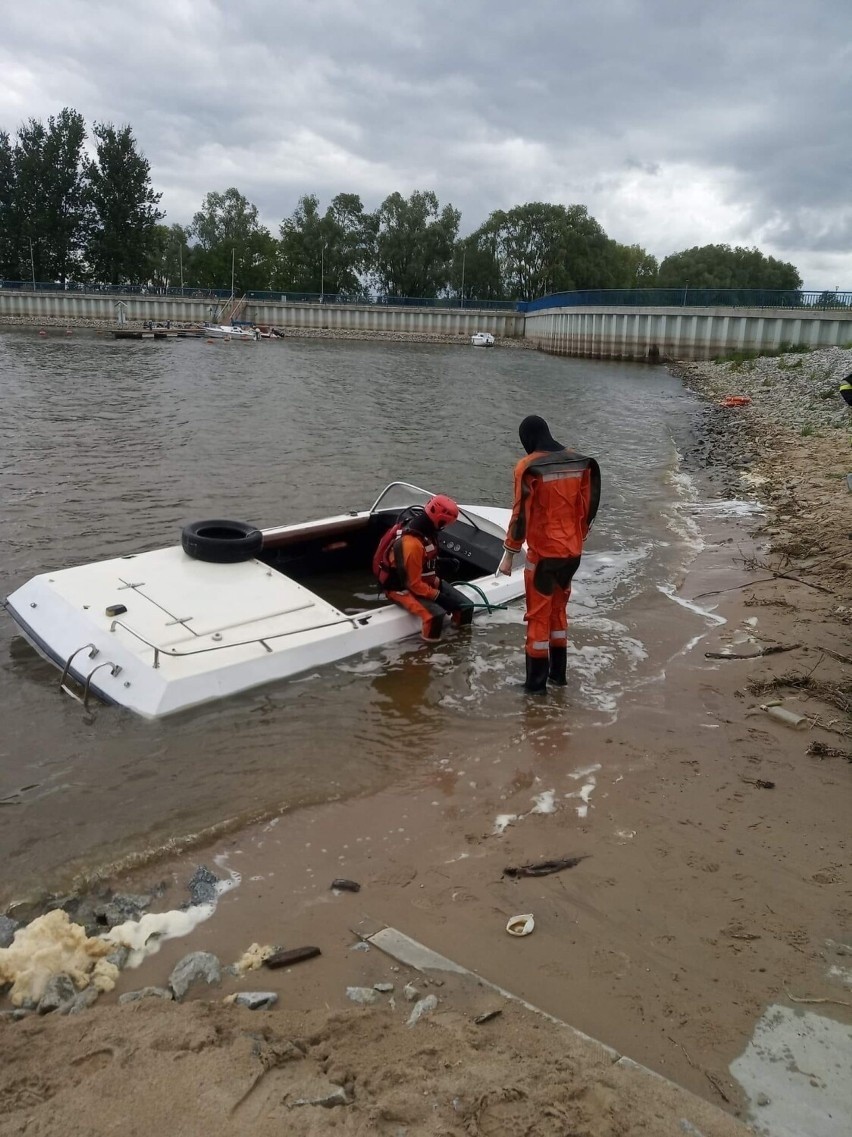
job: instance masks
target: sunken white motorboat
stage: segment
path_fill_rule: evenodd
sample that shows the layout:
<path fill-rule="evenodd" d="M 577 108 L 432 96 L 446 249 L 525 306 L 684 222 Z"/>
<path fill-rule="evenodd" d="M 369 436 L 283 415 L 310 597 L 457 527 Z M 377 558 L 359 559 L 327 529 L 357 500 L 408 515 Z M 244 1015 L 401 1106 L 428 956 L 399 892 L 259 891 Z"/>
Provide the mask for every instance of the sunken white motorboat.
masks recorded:
<path fill-rule="evenodd" d="M 371 508 L 310 522 L 261 530 L 236 522 L 200 521 L 184 528 L 181 545 L 40 574 L 9 595 L 5 607 L 31 645 L 61 670 L 60 689 L 88 704 L 95 696 L 149 718 L 160 717 L 282 679 L 418 634 L 420 621 L 380 595 L 370 567 L 378 541 L 408 507 L 426 504 L 432 493 L 398 481 L 387 487 Z M 460 506 L 460 518 L 438 535 L 443 574 L 480 605 L 477 615 L 524 594 L 522 563 L 510 576 L 496 576 L 510 510 L 484 506 Z"/>

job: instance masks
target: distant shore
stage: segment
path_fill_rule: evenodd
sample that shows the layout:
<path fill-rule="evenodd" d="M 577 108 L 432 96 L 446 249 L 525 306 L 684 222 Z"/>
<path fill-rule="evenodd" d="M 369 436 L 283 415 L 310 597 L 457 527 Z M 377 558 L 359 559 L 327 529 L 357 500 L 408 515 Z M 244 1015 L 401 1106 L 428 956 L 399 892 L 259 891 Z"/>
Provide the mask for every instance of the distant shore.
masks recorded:
<path fill-rule="evenodd" d="M 470 347 L 470 336 L 466 333 L 448 334 L 442 333 L 393 332 L 335 329 L 290 328 L 285 327 L 278 329 L 281 339 L 318 339 L 450 345 Z M 79 318 L 8 316 L 0 316 L 0 326 L 43 329 L 52 333 L 64 333 L 65 329 L 78 330 L 95 330 L 98 334 L 119 329 L 114 320 Z M 496 347 L 526 350 L 538 350 L 531 343 L 519 337 L 498 337 L 494 338 Z M 202 324 L 179 321 L 170 321 L 171 328 L 181 330 L 195 328 L 201 330 Z M 125 330 L 143 330 L 147 325 L 147 321 L 127 320 L 124 326 Z M 154 326 L 165 327 L 165 322 L 161 321 Z"/>

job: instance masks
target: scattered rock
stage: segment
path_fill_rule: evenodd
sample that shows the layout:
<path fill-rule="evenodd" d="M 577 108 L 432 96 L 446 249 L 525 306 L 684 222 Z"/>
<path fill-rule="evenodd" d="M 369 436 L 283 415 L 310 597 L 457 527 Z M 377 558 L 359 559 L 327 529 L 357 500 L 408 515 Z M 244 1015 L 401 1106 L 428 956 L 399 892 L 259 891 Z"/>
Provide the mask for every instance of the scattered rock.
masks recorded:
<path fill-rule="evenodd" d="M 204 865 L 198 867 L 189 882 L 190 905 L 195 906 L 215 903 L 218 897 L 217 886 L 220 880 Z"/>
<path fill-rule="evenodd" d="M 112 964 L 120 970 L 125 967 L 130 954 L 130 949 L 124 945 L 120 945 L 106 957 L 106 961 Z"/>
<path fill-rule="evenodd" d="M 379 1000 L 379 995 L 377 991 L 372 988 L 353 986 L 346 988 L 346 994 L 347 998 L 354 1002 L 361 1004 L 376 1004 Z"/>
<path fill-rule="evenodd" d="M 277 993 L 271 992 L 240 992 L 229 998 L 234 1004 L 245 1007 L 251 1010 L 264 1009 L 270 1008 L 278 1002 L 278 997 Z"/>
<path fill-rule="evenodd" d="M 430 1013 L 436 1009 L 438 1005 L 438 999 L 433 993 L 421 999 L 414 1005 L 407 1021 L 407 1026 L 413 1026 L 425 1015 Z"/>
<path fill-rule="evenodd" d="M 354 881 L 343 878 L 338 878 L 333 880 L 330 886 L 332 890 L 345 891 L 356 893 L 360 891 L 361 885 Z"/>
<path fill-rule="evenodd" d="M 180 960 L 173 970 L 169 978 L 169 985 L 176 999 L 180 1000 L 186 993 L 191 985 L 202 980 L 211 985 L 221 983 L 221 964 L 216 956 L 208 952 L 195 952 L 187 955 Z"/>
<path fill-rule="evenodd" d="M 326 1108 L 349 1105 L 355 1099 L 350 1086 L 339 1086 L 327 1082 L 324 1086 L 320 1084 L 306 1087 L 301 1096 L 287 1103 L 289 1108 L 305 1106 L 320 1106 Z"/>
<path fill-rule="evenodd" d="M 100 993 L 96 987 L 92 986 L 88 986 L 78 993 L 68 1002 L 62 1004 L 58 1009 L 58 1014 L 63 1015 L 75 1015 L 81 1013 L 95 1003 L 99 997 Z"/>
<path fill-rule="evenodd" d="M 380 982 L 373 985 L 374 990 L 381 993 L 392 993 L 394 990 L 394 984 L 387 982 Z"/>
<path fill-rule="evenodd" d="M 60 973 L 50 978 L 38 1005 L 38 1014 L 43 1015 L 59 1009 L 64 1003 L 72 1001 L 77 993 L 77 988 L 69 975 L 65 973 Z"/>
<path fill-rule="evenodd" d="M 6 1010 L 0 1011 L 0 1021 L 6 1021 L 17 1022 L 31 1015 L 33 1011 L 29 1009 L 21 1008 L 16 1008 L 12 1010 Z"/>
<path fill-rule="evenodd" d="M 4 915 L 0 915 L 0 948 L 6 948 L 12 943 L 15 933 L 20 926 L 19 922 L 11 918 Z"/>
<path fill-rule="evenodd" d="M 764 1093 L 760 1093 L 756 1099 L 756 1105 L 763 1107 L 768 1105 L 771 1103 L 771 1099 Z"/>
<path fill-rule="evenodd" d="M 137 921 L 152 902 L 153 898 L 150 894 L 115 894 L 110 901 L 93 906 L 94 915 L 98 923 L 111 928 L 131 920 Z"/>
<path fill-rule="evenodd" d="M 173 998 L 172 991 L 164 988 L 153 986 L 146 986 L 146 987 L 132 991 L 127 992 L 121 995 L 118 1000 L 119 1004 L 123 1005 L 136 1002 L 146 998 L 157 998 L 171 1002 Z"/>
<path fill-rule="evenodd" d="M 407 983 L 403 990 L 403 995 L 407 1001 L 412 1002 L 419 998 L 420 993 L 417 987 L 412 983 Z"/>
<path fill-rule="evenodd" d="M 483 1013 L 473 1019 L 474 1023 L 478 1025 L 484 1024 L 492 1020 L 502 1014 L 502 1009 L 496 1009 Z"/>

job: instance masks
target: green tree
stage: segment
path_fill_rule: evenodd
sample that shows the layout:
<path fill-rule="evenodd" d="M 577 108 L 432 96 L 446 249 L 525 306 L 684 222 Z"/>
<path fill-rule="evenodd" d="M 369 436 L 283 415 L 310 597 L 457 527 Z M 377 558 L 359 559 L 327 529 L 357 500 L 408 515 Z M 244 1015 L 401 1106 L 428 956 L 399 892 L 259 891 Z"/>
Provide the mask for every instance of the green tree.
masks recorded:
<path fill-rule="evenodd" d="M 159 224 L 154 224 L 148 265 L 144 278 L 156 288 L 169 288 L 180 287 L 182 282 L 189 283 L 192 279 L 188 229 L 176 223 L 170 226 Z"/>
<path fill-rule="evenodd" d="M 637 244 L 625 245 L 613 241 L 613 257 L 618 278 L 612 287 L 629 289 L 655 287 L 659 266 L 656 258 Z"/>
<path fill-rule="evenodd" d="M 616 243 L 609 239 L 603 229 L 584 206 L 533 202 L 493 213 L 477 233 L 478 238 L 495 242 L 505 294 L 513 298 L 529 300 L 553 292 L 576 289 L 614 287 L 619 278 L 619 261 Z"/>
<path fill-rule="evenodd" d="M 390 296 L 433 297 L 449 286 L 455 245 L 461 214 L 449 204 L 442 209 L 433 191 L 416 191 L 407 199 L 397 192 L 388 196 L 367 223 L 375 234 L 375 243 L 370 270 L 379 290 Z"/>
<path fill-rule="evenodd" d="M 157 207 L 161 197 L 151 186 L 149 161 L 139 152 L 130 125 L 117 128 L 112 124 L 96 123 L 91 130 L 96 142 L 96 158 L 84 160 L 86 218 L 85 229 L 85 256 L 89 274 L 94 280 L 114 284 L 141 282 L 146 276 L 154 246 L 155 226 L 163 214 Z"/>
<path fill-rule="evenodd" d="M 18 225 L 16 213 L 14 152 L 8 133 L 0 131 L 0 279 L 18 279 L 20 272 L 18 241 Z"/>
<path fill-rule="evenodd" d="M 82 149 L 86 134 L 84 121 L 80 113 L 65 107 L 57 117 L 50 116 L 46 127 L 40 120 L 31 119 L 18 129 L 14 151 L 15 199 L 16 226 L 19 261 L 27 261 L 31 242 L 36 279 L 64 282 L 78 269 L 85 211 L 82 166 Z"/>
<path fill-rule="evenodd" d="M 206 195 L 201 210 L 194 215 L 189 232 L 195 243 L 192 249 L 192 271 L 195 283 L 201 287 L 226 288 L 230 286 L 233 271 L 235 292 L 270 289 L 276 270 L 278 244 L 265 227 L 260 224 L 257 207 L 250 202 L 233 186 L 221 193 L 211 192 Z"/>
<path fill-rule="evenodd" d="M 756 248 L 732 247 L 726 244 L 695 247 L 667 256 L 661 263 L 658 276 L 658 286 L 677 288 L 762 289 L 797 290 L 803 283 L 795 266 L 765 255 Z"/>
<path fill-rule="evenodd" d="M 504 290 L 496 244 L 493 235 L 478 231 L 455 244 L 450 276 L 450 290 L 453 295 L 464 299 L 465 303 L 477 300 L 499 300 L 504 298 Z"/>
<path fill-rule="evenodd" d="M 314 293 L 341 294 L 351 298 L 360 298 L 365 293 L 361 278 L 369 261 L 371 231 L 360 197 L 353 194 L 338 194 L 322 215 L 318 199 L 315 195 L 303 195 L 292 215 L 281 222 L 277 286 L 283 291 Z"/>

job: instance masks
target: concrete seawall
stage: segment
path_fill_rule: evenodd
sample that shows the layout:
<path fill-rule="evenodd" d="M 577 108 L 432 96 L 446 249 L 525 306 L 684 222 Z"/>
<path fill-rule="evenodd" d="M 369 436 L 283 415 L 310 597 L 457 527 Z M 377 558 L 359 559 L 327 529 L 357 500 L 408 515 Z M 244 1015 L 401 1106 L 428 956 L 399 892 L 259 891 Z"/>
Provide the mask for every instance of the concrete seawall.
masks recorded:
<path fill-rule="evenodd" d="M 515 311 L 403 307 L 376 305 L 345 305 L 310 302 L 274 302 L 249 300 L 237 318 L 255 323 L 290 329 L 417 333 L 431 335 L 471 335 L 478 331 L 488 331 L 499 338 L 523 337 L 524 315 Z M 74 322 L 103 321 L 118 324 L 121 303 L 127 322 L 147 322 L 201 323 L 213 319 L 220 306 L 216 300 L 201 296 L 196 298 L 152 295 L 126 295 L 13 290 L 0 290 L 0 318 L 29 320 L 36 319 Z"/>
<path fill-rule="evenodd" d="M 543 351 L 554 354 L 595 358 L 657 361 L 663 359 L 700 360 L 737 352 L 779 349 L 782 344 L 806 345 L 810 347 L 843 346 L 852 342 L 852 312 L 785 309 L 571 307 L 540 310 L 526 315 L 524 337 Z"/>
<path fill-rule="evenodd" d="M 349 305 L 248 300 L 239 317 L 244 320 L 309 334 L 410 335 L 432 337 L 464 337 L 483 330 L 503 339 L 517 339 L 544 352 L 577 357 L 658 361 L 666 359 L 702 360 L 736 352 L 778 350 L 783 344 L 816 347 L 852 345 L 852 312 L 848 310 L 662 307 L 557 307 L 528 312 L 357 304 Z M 33 291 L 0 288 L 0 320 L 118 324 L 120 304 L 130 324 L 149 321 L 197 325 L 214 318 L 219 302 L 202 295 L 196 297 Z"/>

